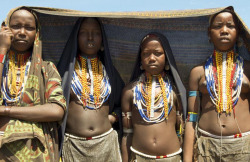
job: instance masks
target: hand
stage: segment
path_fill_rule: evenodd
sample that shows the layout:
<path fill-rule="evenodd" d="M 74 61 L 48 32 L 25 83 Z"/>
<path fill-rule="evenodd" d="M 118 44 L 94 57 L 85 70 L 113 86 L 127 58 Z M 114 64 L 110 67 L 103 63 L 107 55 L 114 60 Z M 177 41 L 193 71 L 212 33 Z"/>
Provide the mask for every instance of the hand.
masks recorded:
<path fill-rule="evenodd" d="M 108 115 L 109 120 L 111 124 L 114 124 L 116 120 L 116 118 L 112 115 Z"/>
<path fill-rule="evenodd" d="M 6 27 L 4 22 L 3 21 L 0 33 L 0 54 L 6 54 L 6 52 L 10 49 L 12 38 L 13 40 L 13 34 L 10 29 L 9 27 Z"/>

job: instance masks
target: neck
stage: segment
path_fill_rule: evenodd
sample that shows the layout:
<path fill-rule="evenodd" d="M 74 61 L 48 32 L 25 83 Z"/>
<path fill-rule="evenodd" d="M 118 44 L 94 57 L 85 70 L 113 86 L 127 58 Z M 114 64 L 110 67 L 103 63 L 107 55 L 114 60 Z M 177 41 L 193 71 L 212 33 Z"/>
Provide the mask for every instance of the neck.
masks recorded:
<path fill-rule="evenodd" d="M 90 59 L 98 57 L 98 54 L 88 55 L 83 53 L 79 53 L 79 57 L 80 56 L 86 59 Z"/>
<path fill-rule="evenodd" d="M 219 53 L 227 53 L 233 51 L 234 53 L 234 49 L 223 50 L 219 50 L 215 48 L 214 51 L 215 51 Z"/>
<path fill-rule="evenodd" d="M 30 57 L 31 53 L 30 51 L 27 51 L 19 53 L 19 52 L 11 50 L 10 53 L 10 55 L 13 55 L 9 57 L 15 56 L 14 57 L 16 61 L 20 61 L 19 60 L 20 55 L 23 59 L 23 61 L 25 61 Z"/>
<path fill-rule="evenodd" d="M 31 50 L 23 51 L 19 51 L 15 49 L 12 48 L 9 50 L 16 54 L 24 54 L 31 53 Z"/>
<path fill-rule="evenodd" d="M 145 72 L 145 76 L 147 77 L 151 76 L 152 77 L 156 77 L 160 75 L 164 76 L 163 75 L 165 74 L 163 70 L 161 73 L 157 74 L 151 74 L 147 72 Z"/>

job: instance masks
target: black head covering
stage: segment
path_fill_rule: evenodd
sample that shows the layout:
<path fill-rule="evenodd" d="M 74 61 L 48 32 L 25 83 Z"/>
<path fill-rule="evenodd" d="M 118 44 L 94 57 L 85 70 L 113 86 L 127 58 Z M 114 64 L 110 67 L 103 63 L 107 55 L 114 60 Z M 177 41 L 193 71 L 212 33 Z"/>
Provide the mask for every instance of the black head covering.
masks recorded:
<path fill-rule="evenodd" d="M 187 103 L 186 94 L 186 90 L 183 84 L 179 75 L 175 60 L 170 46 L 167 38 L 163 35 L 159 33 L 153 32 L 152 32 L 143 37 L 143 38 L 140 44 L 137 57 L 133 71 L 132 76 L 131 74 L 130 82 L 135 80 L 145 71 L 140 69 L 141 61 L 141 46 L 147 36 L 152 35 L 156 36 L 160 41 L 165 53 L 165 57 L 167 62 L 169 63 L 170 69 L 170 76 L 171 74 L 173 78 L 178 91 L 179 92 L 182 105 L 183 109 L 183 114 L 184 120 L 186 117 Z"/>
<path fill-rule="evenodd" d="M 109 113 L 115 112 L 119 117 L 119 125 L 115 126 L 116 130 L 118 127 L 121 131 L 122 126 L 121 123 L 121 108 L 120 104 L 121 98 L 121 93 L 124 86 L 124 83 L 121 78 L 119 74 L 113 65 L 109 51 L 108 43 L 106 37 L 104 29 L 100 21 L 96 18 L 100 25 L 102 33 L 102 41 L 104 47 L 104 51 L 100 51 L 99 50 L 98 55 L 105 68 L 110 80 L 111 88 L 111 93 L 109 97 Z M 84 19 L 85 18 L 79 18 L 76 23 L 73 29 L 65 47 L 63 53 L 57 66 L 59 72 L 62 78 L 62 86 L 67 103 L 67 107 L 68 107 L 70 99 L 71 83 L 73 73 L 75 66 L 76 57 L 78 53 L 78 32 L 81 24 Z M 67 112 L 62 123 L 60 132 L 61 136 L 60 138 L 61 140 L 61 147 L 62 145 L 64 132 L 66 127 L 67 116 Z"/>

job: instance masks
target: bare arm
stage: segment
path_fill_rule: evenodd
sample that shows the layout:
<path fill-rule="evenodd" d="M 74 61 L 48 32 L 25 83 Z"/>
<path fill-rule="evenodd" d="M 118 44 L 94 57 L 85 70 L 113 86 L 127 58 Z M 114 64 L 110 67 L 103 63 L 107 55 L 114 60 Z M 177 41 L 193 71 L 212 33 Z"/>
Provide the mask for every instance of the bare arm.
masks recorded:
<path fill-rule="evenodd" d="M 11 44 L 11 40 L 13 36 L 13 35 L 9 28 L 4 26 L 4 24 L 3 22 L 0 32 L 0 55 L 6 55 L 8 51 L 10 48 Z M 4 65 L 1 61 L 0 64 L 0 88 L 1 90 L 2 80 L 2 74 Z"/>
<path fill-rule="evenodd" d="M 4 107 L 6 106 L 1 106 L 0 109 L 0 115 L 3 116 L 9 116 L 9 117 L 23 120 L 27 121 L 40 122 L 47 122 L 60 121 L 62 118 L 64 114 L 64 111 L 62 107 L 57 104 L 53 103 L 47 103 L 47 104 L 35 106 L 25 107 L 16 107 L 14 106 L 9 109 L 7 108 L 11 106 Z"/>
<path fill-rule="evenodd" d="M 131 85 L 129 85 L 125 87 L 122 94 L 122 112 L 125 114 L 132 111 L 132 107 L 133 105 L 132 103 L 133 95 L 131 87 Z M 121 148 L 122 150 L 122 161 L 124 162 L 128 162 L 130 157 L 131 152 L 130 149 L 131 144 L 132 146 L 132 141 L 133 133 L 125 133 L 124 131 L 123 135 Z M 123 125 L 123 129 L 132 129 L 132 123 L 131 119 L 127 119 L 129 118 L 126 114 L 122 119 Z"/>
<path fill-rule="evenodd" d="M 175 102 L 176 110 L 176 132 L 178 136 L 181 146 L 182 148 L 183 142 L 183 138 L 184 132 L 182 132 L 184 127 L 183 114 L 183 108 L 181 102 L 180 95 L 179 95 L 175 93 L 174 96 L 175 100 L 174 104 Z"/>
<path fill-rule="evenodd" d="M 185 130 L 184 143 L 184 149 L 183 154 L 184 152 L 184 156 L 183 158 L 184 162 L 192 162 L 193 156 L 193 150 L 195 135 L 195 129 L 196 123 L 194 122 L 186 122 Z M 190 74 L 189 81 L 189 91 L 198 91 L 199 89 L 199 83 L 200 77 L 203 72 L 201 71 L 203 70 L 202 66 L 198 66 L 198 67 L 193 68 Z M 199 96 L 193 96 L 188 98 L 188 112 L 198 112 L 199 104 Z"/>

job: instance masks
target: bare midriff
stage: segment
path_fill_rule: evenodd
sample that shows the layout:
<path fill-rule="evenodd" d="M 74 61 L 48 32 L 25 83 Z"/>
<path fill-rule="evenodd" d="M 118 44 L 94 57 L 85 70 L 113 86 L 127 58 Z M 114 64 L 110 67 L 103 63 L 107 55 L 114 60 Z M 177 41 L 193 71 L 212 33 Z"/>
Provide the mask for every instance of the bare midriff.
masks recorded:
<path fill-rule="evenodd" d="M 66 133 L 81 137 L 91 137 L 103 134 L 104 133 L 111 129 L 111 124 L 108 118 L 109 112 L 109 106 L 107 102 L 102 105 L 99 109 L 93 110 L 83 107 L 83 106 L 76 96 L 71 91 L 71 99 L 69 105 L 69 109 L 66 128 Z"/>
<path fill-rule="evenodd" d="M 146 123 L 141 117 L 137 109 L 133 108 L 132 112 L 133 116 L 132 117 L 134 133 L 133 134 L 132 147 L 137 150 L 143 153 L 150 155 L 161 156 L 169 154 L 176 152 L 180 149 L 180 144 L 178 138 L 176 134 L 175 126 L 176 120 L 176 113 L 172 110 L 169 116 L 168 120 L 164 120 L 163 122 L 151 124 Z"/>
<path fill-rule="evenodd" d="M 248 80 L 244 75 L 243 79 L 242 88 L 239 99 L 235 107 L 235 117 L 233 110 L 229 115 L 224 112 L 219 115 L 218 114 L 216 110 L 216 106 L 211 102 L 210 96 L 207 90 L 206 85 L 205 76 L 203 76 L 200 81 L 199 84 L 199 89 L 202 94 L 201 101 L 201 113 L 199 123 L 199 128 L 200 128 L 206 131 L 215 135 L 220 135 L 224 136 L 233 135 L 250 131 L 250 125 L 245 123 L 250 123 L 249 101 L 249 97 L 248 95 L 249 91 L 248 84 L 249 86 Z M 232 88 L 235 88 L 235 84 L 234 87 Z"/>

